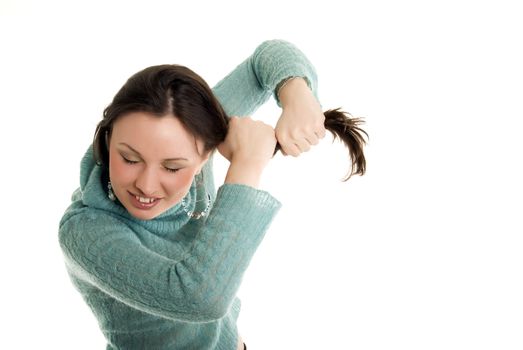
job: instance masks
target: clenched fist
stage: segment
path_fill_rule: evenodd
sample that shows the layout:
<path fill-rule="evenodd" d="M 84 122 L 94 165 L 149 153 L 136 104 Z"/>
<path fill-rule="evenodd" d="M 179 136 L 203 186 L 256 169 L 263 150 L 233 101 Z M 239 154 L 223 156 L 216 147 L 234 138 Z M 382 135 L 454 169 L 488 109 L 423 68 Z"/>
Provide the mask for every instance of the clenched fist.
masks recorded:
<path fill-rule="evenodd" d="M 259 179 L 263 170 L 272 157 L 277 143 L 274 130 L 271 126 L 260 121 L 256 121 L 248 117 L 232 117 L 229 122 L 229 129 L 226 138 L 223 143 L 218 146 L 219 152 L 231 162 L 225 182 L 228 183 L 237 183 L 249 185 L 255 187 L 258 185 Z"/>
<path fill-rule="evenodd" d="M 283 109 L 282 114 L 275 128 L 276 137 L 280 145 L 284 155 L 290 155 L 296 157 L 302 153 L 308 151 L 312 146 L 317 144 L 325 135 L 326 131 L 324 126 L 325 118 L 320 105 L 304 79 L 300 78 L 293 78 L 282 87 L 279 93 L 280 101 Z"/>

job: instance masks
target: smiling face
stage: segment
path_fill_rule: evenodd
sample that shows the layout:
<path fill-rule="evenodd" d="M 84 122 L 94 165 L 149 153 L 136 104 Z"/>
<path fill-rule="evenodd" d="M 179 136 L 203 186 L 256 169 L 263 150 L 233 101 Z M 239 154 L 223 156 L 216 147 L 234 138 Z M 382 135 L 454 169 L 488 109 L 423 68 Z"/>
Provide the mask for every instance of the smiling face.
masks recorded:
<path fill-rule="evenodd" d="M 199 173 L 207 160 L 210 153 L 204 154 L 203 143 L 188 132 L 177 118 L 170 115 L 160 117 L 144 112 L 133 112 L 120 117 L 114 123 L 109 144 L 109 175 L 114 194 L 131 215 L 139 219 L 146 220 L 152 219 L 179 203 L 189 190 L 195 175 Z"/>

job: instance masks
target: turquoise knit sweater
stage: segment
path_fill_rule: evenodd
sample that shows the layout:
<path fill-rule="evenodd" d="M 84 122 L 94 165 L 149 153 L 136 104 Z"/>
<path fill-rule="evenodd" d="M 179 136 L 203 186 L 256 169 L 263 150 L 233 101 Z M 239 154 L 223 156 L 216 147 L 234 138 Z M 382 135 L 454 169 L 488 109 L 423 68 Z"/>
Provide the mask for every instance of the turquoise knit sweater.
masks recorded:
<path fill-rule="evenodd" d="M 240 301 L 236 296 L 242 277 L 280 206 L 279 202 L 267 192 L 239 184 L 224 184 L 215 192 L 211 158 L 195 179 L 185 199 L 191 210 L 201 211 L 206 204 L 207 193 L 212 197 L 212 208 L 207 217 L 198 220 L 190 219 L 179 203 L 151 221 L 133 218 L 118 201 L 113 202 L 107 198 L 107 181 L 100 166 L 96 165 L 90 145 L 81 162 L 80 187 L 73 193 L 72 203 L 66 211 L 59 225 L 59 239 L 68 272 L 74 285 L 99 321 L 99 325 L 108 343 L 107 349 L 209 349 L 236 350 L 238 335 L 236 324 L 240 309 Z M 254 53 L 214 87 L 214 92 L 229 115 L 250 115 L 274 93 L 277 86 L 286 76 L 304 76 L 315 93 L 317 80 L 314 69 L 306 57 L 292 44 L 277 39 L 261 43 Z"/>

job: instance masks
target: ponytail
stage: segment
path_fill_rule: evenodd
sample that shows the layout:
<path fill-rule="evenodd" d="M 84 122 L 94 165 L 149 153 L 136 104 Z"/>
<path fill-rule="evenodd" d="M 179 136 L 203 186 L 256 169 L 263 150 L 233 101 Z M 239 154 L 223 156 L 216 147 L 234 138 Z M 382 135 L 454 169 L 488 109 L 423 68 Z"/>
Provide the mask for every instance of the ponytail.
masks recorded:
<path fill-rule="evenodd" d="M 325 119 L 325 128 L 333 135 L 334 139 L 339 138 L 349 150 L 349 156 L 351 160 L 351 166 L 350 170 L 342 181 L 348 181 L 352 175 L 356 174 L 361 176 L 365 174 L 366 170 L 366 161 L 363 150 L 366 141 L 363 134 L 368 138 L 368 134 L 359 126 L 364 123 L 363 119 L 353 117 L 349 113 L 341 111 L 340 108 L 324 111 Z M 275 150 L 275 153 L 282 148 L 278 143 Z"/>
<path fill-rule="evenodd" d="M 363 150 L 366 141 L 363 135 L 364 133 L 368 140 L 368 134 L 359 126 L 364 123 L 363 119 L 352 117 L 349 113 L 341 111 L 339 107 L 338 109 L 328 110 L 324 113 L 325 117 L 325 127 L 334 137 L 334 139 L 339 138 L 345 145 L 348 148 L 351 161 L 351 169 L 347 174 L 343 181 L 347 181 L 352 175 L 356 174 L 361 176 L 365 174 L 366 170 L 366 161 Z"/>

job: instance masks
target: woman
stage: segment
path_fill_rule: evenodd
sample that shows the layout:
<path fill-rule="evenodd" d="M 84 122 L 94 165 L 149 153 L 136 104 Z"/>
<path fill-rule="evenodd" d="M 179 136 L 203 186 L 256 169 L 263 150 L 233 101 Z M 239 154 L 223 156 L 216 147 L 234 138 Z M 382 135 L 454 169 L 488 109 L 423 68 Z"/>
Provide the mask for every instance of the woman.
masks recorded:
<path fill-rule="evenodd" d="M 80 188 L 73 193 L 72 202 L 60 222 L 59 239 L 71 280 L 95 315 L 108 342 L 107 349 L 247 349 L 238 333 L 236 323 L 240 309 L 240 300 L 235 296 L 250 261 L 281 204 L 269 194 L 257 188 L 263 169 L 272 157 L 277 141 L 284 154 L 298 156 L 325 136 L 325 117 L 316 96 L 316 76 L 313 66 L 297 48 L 288 42 L 274 40 L 262 43 L 253 54 L 211 90 L 199 76 L 183 66 L 167 65 L 150 67 L 132 76 L 116 95 L 105 111 L 94 138 L 81 163 Z M 250 115 L 273 94 L 283 111 L 275 128 L 249 118 L 227 117 Z M 224 183 L 215 193 L 212 169 L 212 155 L 217 148 L 231 162 Z"/>

